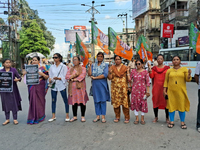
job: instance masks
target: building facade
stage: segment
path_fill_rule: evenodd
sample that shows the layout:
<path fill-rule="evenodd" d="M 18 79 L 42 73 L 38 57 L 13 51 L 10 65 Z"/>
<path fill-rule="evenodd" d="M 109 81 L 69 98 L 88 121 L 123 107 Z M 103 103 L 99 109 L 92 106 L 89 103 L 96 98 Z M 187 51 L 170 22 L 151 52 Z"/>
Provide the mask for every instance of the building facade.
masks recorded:
<path fill-rule="evenodd" d="M 149 45 L 154 56 L 155 56 L 158 54 L 160 47 L 160 31 L 161 27 L 160 18 L 160 1 L 158 0 L 146 0 L 146 4 L 147 6 L 145 10 L 147 10 L 133 19 L 135 19 L 136 38 L 136 43 L 140 35 L 144 35 L 145 36 L 147 40 L 147 44 Z M 141 3 L 136 0 L 134 0 L 138 2 L 136 3 Z M 137 5 L 141 5 L 143 4 L 139 4 Z"/>

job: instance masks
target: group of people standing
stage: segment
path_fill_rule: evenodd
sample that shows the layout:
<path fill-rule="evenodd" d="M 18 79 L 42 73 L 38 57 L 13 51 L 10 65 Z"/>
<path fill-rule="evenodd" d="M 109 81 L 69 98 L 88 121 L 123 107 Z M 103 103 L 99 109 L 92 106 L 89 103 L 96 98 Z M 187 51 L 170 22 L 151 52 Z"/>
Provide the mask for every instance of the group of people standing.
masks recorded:
<path fill-rule="evenodd" d="M 144 60 L 138 59 L 129 67 L 122 64 L 122 58 L 116 54 L 114 57 L 115 65 L 110 66 L 104 62 L 104 53 L 98 52 L 96 62 L 89 61 L 88 72 L 86 72 L 86 68 L 80 65 L 81 61 L 78 56 L 73 56 L 73 65 L 68 70 L 68 67 L 62 63 L 62 57 L 58 52 L 53 55 L 54 63 L 50 68 L 48 72 L 45 67 L 40 65 L 40 58 L 36 56 L 32 59 L 33 64 L 38 64 L 39 68 L 40 84 L 28 86 L 29 97 L 29 112 L 27 122 L 29 124 L 37 124 L 45 119 L 45 97 L 47 90 L 46 85 L 45 87 L 46 82 L 55 86 L 51 86 L 52 108 L 52 117 L 47 121 L 52 122 L 56 120 L 56 109 L 57 93 L 60 92 L 64 102 L 66 116 L 65 121 L 73 122 L 77 120 L 77 109 L 79 105 L 81 109 L 81 122 L 86 122 L 85 118 L 86 104 L 89 99 L 86 89 L 86 81 L 85 83 L 86 74 L 91 77 L 92 85 L 89 92 L 90 96 L 93 96 L 96 115 L 96 117 L 93 121 L 94 123 L 100 121 L 105 124 L 106 120 L 106 103 L 111 101 L 114 109 L 115 117 L 114 122 L 116 123 L 120 121 L 121 105 L 125 118 L 124 123 L 129 123 L 130 117 L 130 110 L 133 110 L 136 118 L 133 124 L 145 124 L 144 114 L 148 112 L 147 98 L 150 96 L 150 77 L 152 80 L 153 87 L 152 91 L 153 97 L 152 95 L 153 107 L 155 116 L 153 123 L 158 121 L 158 109 L 164 109 L 166 113 L 166 120 L 169 128 L 173 128 L 174 124 L 174 117 L 175 111 L 179 111 L 182 129 L 186 129 L 187 127 L 185 123 L 185 112 L 190 110 L 190 103 L 187 96 L 186 86 L 186 82 L 191 81 L 191 71 L 184 67 L 181 67 L 181 58 L 178 56 L 174 56 L 172 60 L 173 66 L 171 69 L 163 64 L 164 60 L 163 55 L 159 54 L 157 57 L 157 65 L 151 68 L 151 64 L 148 64 L 148 70 L 144 69 Z M 17 111 L 21 110 L 21 99 L 16 82 L 21 81 L 21 78 L 15 69 L 11 67 L 11 61 L 8 59 L 3 62 L 4 68 L 0 71 L 12 71 L 14 81 L 13 92 L 9 93 L 1 93 L 1 97 L 3 110 L 5 112 L 6 120 L 3 124 L 4 126 L 10 122 L 9 117 L 11 111 L 13 112 L 14 124 L 17 124 Z M 69 119 L 69 105 L 72 105 L 73 117 Z M 111 80 L 111 97 L 110 93 L 107 79 Z M 139 112 L 141 112 L 141 121 L 139 118 Z M 66 87 L 68 87 L 68 92 L 66 88 Z"/>

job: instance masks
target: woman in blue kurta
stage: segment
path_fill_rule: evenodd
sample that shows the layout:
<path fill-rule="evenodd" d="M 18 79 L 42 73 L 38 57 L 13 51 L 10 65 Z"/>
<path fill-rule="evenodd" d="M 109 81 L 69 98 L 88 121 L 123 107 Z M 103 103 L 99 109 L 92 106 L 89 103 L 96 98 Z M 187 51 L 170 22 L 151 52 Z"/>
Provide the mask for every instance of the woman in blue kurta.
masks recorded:
<path fill-rule="evenodd" d="M 92 63 L 91 61 L 89 62 L 90 64 L 88 72 L 88 75 L 91 76 L 92 80 L 92 91 L 94 102 L 96 115 L 97 115 L 96 119 L 93 120 L 93 122 L 98 122 L 100 119 L 100 115 L 102 115 L 102 123 L 105 123 L 106 121 L 105 117 L 106 113 L 106 101 L 110 101 L 110 95 L 108 86 L 107 82 L 108 70 L 108 66 L 107 64 L 103 62 L 104 56 L 105 55 L 101 52 L 100 51 L 97 55 L 97 59 L 98 61 L 93 64 Z"/>
<path fill-rule="evenodd" d="M 5 59 L 3 62 L 3 64 L 4 68 L 0 70 L 2 72 L 12 72 L 13 74 L 13 91 L 11 92 L 3 92 L 1 93 L 2 109 L 5 113 L 6 119 L 6 121 L 2 124 L 5 125 L 9 123 L 10 123 L 10 111 L 12 111 L 13 115 L 13 122 L 16 126 L 18 124 L 17 117 L 17 112 L 20 110 L 22 110 L 21 103 L 21 97 L 17 86 L 17 82 L 22 80 L 18 73 L 16 69 L 11 67 L 11 60 L 9 59 Z"/>

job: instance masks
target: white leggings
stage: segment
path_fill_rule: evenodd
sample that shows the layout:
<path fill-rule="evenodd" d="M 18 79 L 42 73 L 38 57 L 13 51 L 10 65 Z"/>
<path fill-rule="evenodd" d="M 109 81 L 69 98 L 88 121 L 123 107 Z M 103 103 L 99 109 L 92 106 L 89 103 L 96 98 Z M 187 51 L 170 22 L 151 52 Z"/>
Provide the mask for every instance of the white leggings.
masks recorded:
<path fill-rule="evenodd" d="M 134 110 L 135 116 L 138 116 L 139 115 L 138 111 Z M 144 116 L 144 112 L 141 112 L 141 115 Z"/>

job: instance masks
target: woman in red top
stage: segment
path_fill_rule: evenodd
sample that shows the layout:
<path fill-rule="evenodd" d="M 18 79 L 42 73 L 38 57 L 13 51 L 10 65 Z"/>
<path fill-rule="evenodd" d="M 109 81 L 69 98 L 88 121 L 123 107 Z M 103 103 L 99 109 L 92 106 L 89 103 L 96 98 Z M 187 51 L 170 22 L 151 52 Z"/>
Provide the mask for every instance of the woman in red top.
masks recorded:
<path fill-rule="evenodd" d="M 151 66 L 152 65 L 148 64 L 149 70 L 149 74 L 151 79 L 152 77 L 153 85 L 152 93 L 153 97 L 152 97 L 154 112 L 155 116 L 155 120 L 154 118 L 153 123 L 156 123 L 158 120 L 158 109 L 165 109 L 166 117 L 166 121 L 168 124 L 169 120 L 168 113 L 168 109 L 166 109 L 166 101 L 163 95 L 163 86 L 165 78 L 165 75 L 167 71 L 170 67 L 163 64 L 164 58 L 162 54 L 159 54 L 157 57 L 157 59 L 158 65 L 151 68 Z"/>

